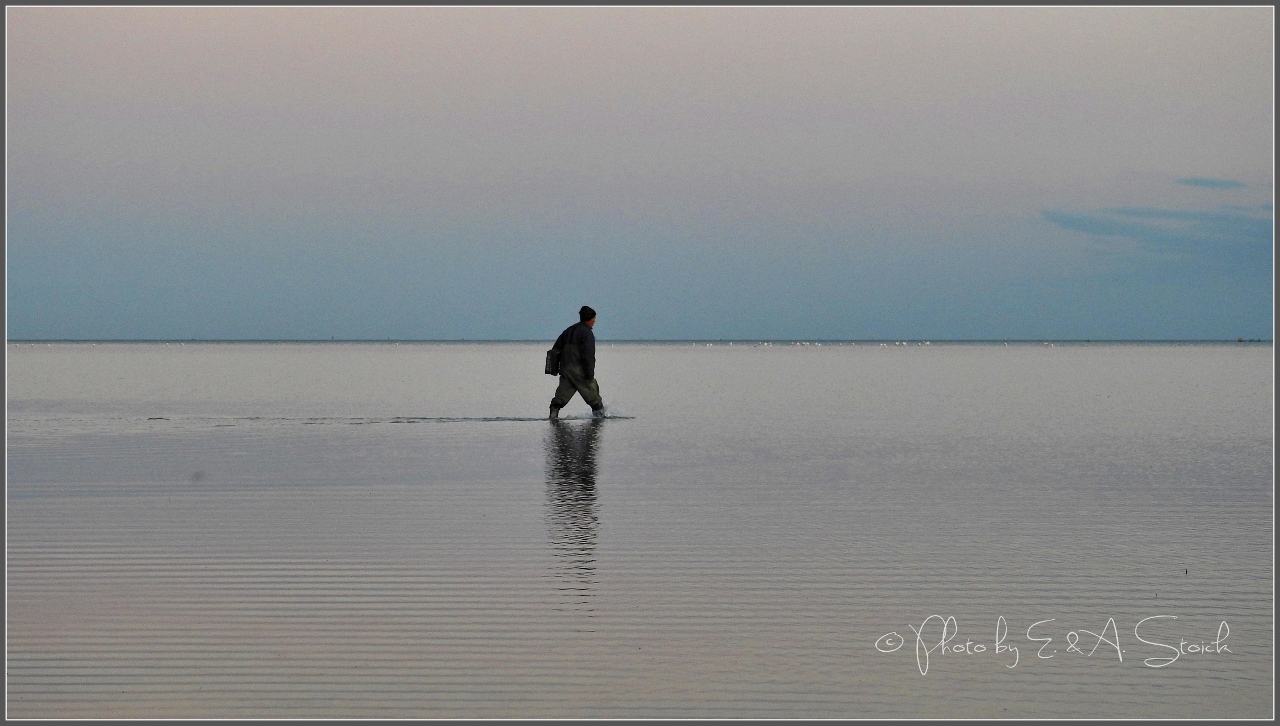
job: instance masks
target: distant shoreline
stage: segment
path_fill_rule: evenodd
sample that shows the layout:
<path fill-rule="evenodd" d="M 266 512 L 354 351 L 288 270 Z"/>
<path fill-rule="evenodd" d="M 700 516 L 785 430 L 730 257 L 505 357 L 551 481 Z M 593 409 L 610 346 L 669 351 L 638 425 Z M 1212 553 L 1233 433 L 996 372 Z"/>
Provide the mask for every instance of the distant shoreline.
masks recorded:
<path fill-rule="evenodd" d="M 860 344 L 928 344 L 939 345 L 1050 344 L 1239 344 L 1247 343 L 1274 344 L 1272 339 L 971 339 L 929 339 L 919 338 L 849 339 L 788 338 L 715 339 L 705 338 L 677 339 L 614 339 L 596 338 L 599 343 L 620 344 L 764 344 L 787 344 L 798 343 L 843 345 Z M 118 339 L 7 339 L 9 344 L 61 343 L 65 344 L 88 343 L 120 344 L 133 343 L 258 344 L 308 344 L 323 343 L 348 344 L 547 344 L 550 339 L 287 339 L 200 339 L 196 338 Z"/>

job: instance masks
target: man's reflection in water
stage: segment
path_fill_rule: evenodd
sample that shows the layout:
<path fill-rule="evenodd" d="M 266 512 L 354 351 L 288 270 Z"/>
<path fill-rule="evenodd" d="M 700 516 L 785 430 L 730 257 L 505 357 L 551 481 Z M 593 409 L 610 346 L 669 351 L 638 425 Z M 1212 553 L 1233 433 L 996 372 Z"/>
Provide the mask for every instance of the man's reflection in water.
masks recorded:
<path fill-rule="evenodd" d="M 555 561 L 553 572 L 562 594 L 561 604 L 588 611 L 596 581 L 595 558 L 598 525 L 596 484 L 598 442 L 603 420 L 594 419 L 579 423 L 562 420 L 552 421 L 545 446 L 547 461 L 547 515 L 550 528 L 550 542 Z"/>

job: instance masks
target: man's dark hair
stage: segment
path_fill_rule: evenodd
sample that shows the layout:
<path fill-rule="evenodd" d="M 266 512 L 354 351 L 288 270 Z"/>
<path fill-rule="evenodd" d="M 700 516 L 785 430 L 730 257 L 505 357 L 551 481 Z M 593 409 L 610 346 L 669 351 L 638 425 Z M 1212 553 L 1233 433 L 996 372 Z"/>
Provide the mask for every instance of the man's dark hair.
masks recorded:
<path fill-rule="evenodd" d="M 579 312 L 580 322 L 586 322 L 596 317 L 596 311 L 590 307 L 583 305 Z"/>

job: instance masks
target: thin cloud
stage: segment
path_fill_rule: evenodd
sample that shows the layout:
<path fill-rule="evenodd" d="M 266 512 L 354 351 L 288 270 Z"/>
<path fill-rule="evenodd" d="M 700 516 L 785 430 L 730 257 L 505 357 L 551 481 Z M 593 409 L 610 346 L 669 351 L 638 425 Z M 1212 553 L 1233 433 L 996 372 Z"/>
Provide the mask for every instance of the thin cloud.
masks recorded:
<path fill-rule="evenodd" d="M 1086 212 L 1047 210 L 1041 213 L 1042 218 L 1063 228 L 1099 237 L 1119 238 L 1136 241 L 1147 251 L 1163 254 L 1169 253 L 1243 264 L 1262 263 L 1271 256 L 1273 246 L 1274 224 L 1273 219 L 1243 212 L 1164 209 L 1143 207 L 1123 207 Z"/>
<path fill-rule="evenodd" d="M 1176 183 L 1183 185 L 1197 187 L 1223 190 L 1245 188 L 1246 184 L 1242 182 L 1231 180 L 1211 178 L 1191 177 L 1193 178 L 1184 178 L 1176 180 Z"/>

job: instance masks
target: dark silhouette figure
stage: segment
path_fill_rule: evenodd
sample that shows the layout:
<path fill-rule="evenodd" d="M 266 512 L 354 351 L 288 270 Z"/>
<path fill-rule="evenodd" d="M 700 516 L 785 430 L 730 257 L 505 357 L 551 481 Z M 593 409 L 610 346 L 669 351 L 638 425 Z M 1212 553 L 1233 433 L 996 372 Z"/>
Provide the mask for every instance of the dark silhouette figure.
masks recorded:
<path fill-rule="evenodd" d="M 598 526 L 596 481 L 598 442 L 603 420 L 593 419 L 578 424 L 565 421 L 553 421 L 545 443 L 547 463 L 547 514 L 550 544 L 555 560 L 552 570 L 563 596 L 561 603 L 579 609 L 590 604 L 593 588 L 597 584 L 595 552 Z"/>

